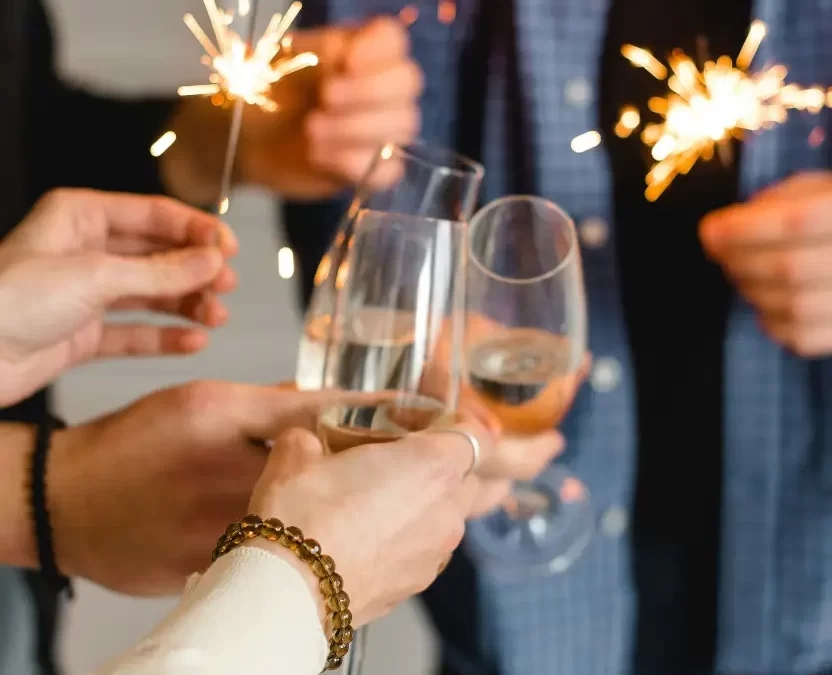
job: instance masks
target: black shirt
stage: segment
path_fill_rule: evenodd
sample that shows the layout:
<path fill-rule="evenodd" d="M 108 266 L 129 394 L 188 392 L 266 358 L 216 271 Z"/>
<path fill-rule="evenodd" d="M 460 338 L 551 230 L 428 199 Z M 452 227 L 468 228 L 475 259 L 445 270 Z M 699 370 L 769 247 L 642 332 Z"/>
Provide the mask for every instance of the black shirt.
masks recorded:
<path fill-rule="evenodd" d="M 606 141 L 614 178 L 614 209 L 624 309 L 636 374 L 639 450 L 633 529 L 635 581 L 640 604 L 634 670 L 637 675 L 677 675 L 712 672 L 715 652 L 718 553 L 722 468 L 722 410 L 723 342 L 730 290 L 719 268 L 705 258 L 697 234 L 699 220 L 709 212 L 738 200 L 739 146 L 734 147 L 734 161 L 726 165 L 716 160 L 696 165 L 689 175 L 678 178 L 655 204 L 644 199 L 644 178 L 650 158 L 637 133 L 623 140 L 610 133 Z M 614 0 L 609 15 L 602 70 L 601 129 L 612 130 L 623 105 L 637 104 L 645 121 L 658 121 L 643 105 L 651 96 L 664 96 L 668 85 L 626 62 L 619 51 L 626 42 L 650 49 L 661 61 L 676 47 L 698 59 L 738 54 L 750 24 L 751 0 L 696 0 L 676 3 L 665 0 Z"/>

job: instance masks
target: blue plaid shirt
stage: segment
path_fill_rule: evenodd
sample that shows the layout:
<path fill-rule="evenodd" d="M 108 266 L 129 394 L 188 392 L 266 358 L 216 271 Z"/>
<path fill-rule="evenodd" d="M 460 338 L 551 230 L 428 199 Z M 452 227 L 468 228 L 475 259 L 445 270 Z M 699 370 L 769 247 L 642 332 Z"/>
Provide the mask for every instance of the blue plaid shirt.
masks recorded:
<path fill-rule="evenodd" d="M 595 370 L 563 428 L 571 449 L 569 462 L 590 488 L 598 514 L 600 532 L 581 560 L 565 574 L 506 583 L 483 574 L 469 575 L 476 592 L 476 605 L 460 607 L 458 621 L 473 633 L 446 636 L 445 655 L 462 673 L 513 675 L 619 675 L 630 668 L 636 606 L 631 577 L 630 545 L 623 522 L 633 500 L 636 451 L 633 379 L 619 297 L 614 229 L 637 224 L 611 223 L 610 178 L 605 152 L 572 153 L 570 139 L 597 126 L 596 91 L 608 0 L 515 0 L 521 73 L 525 85 L 539 190 L 573 214 L 581 232 L 591 320 L 590 348 L 595 357 Z M 788 675 L 832 671 L 832 363 L 827 359 L 810 361 L 796 358 L 761 334 L 752 309 L 737 296 L 730 314 L 726 337 L 724 489 L 718 626 L 717 672 L 727 674 Z M 755 63 L 785 63 L 791 82 L 832 86 L 832 0 L 756 0 L 754 14 L 771 28 Z M 437 19 L 437 0 L 421 0 L 421 16 L 411 29 L 414 53 L 426 72 L 423 136 L 430 142 L 453 145 L 456 125 L 459 53 L 470 27 L 475 0 L 458 0 L 457 20 L 448 26 Z M 831 133 L 829 114 L 793 115 L 785 126 L 747 139 L 741 176 L 744 196 L 800 170 L 830 168 L 830 141 L 812 149 L 806 139 L 818 124 Z M 485 199 L 506 193 L 504 57 L 493 54 L 484 135 Z M 309 0 L 304 11 L 306 23 L 325 23 L 398 12 L 406 0 Z M 433 593 L 443 593 L 447 605 L 466 602 L 459 578 L 442 578 Z M 679 457 L 680 472 L 667 480 L 684 480 L 684 465 L 697 457 Z M 292 218 L 303 218 L 303 209 L 292 209 Z M 674 438 L 667 438 L 667 452 L 674 452 Z M 465 613 L 477 613 L 467 624 Z"/>

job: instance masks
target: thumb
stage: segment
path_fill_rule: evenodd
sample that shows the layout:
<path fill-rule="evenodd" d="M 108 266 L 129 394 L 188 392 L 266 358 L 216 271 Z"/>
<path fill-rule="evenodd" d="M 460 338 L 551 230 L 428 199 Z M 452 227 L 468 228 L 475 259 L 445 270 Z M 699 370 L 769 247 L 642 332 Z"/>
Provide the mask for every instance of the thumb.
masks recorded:
<path fill-rule="evenodd" d="M 181 296 L 198 290 L 213 281 L 224 265 L 222 253 L 215 247 L 182 249 L 144 257 L 107 256 L 94 278 L 95 290 L 106 304 L 130 297 L 165 298 Z"/>
<path fill-rule="evenodd" d="M 279 480 L 298 475 L 311 465 L 322 459 L 324 455 L 323 447 L 320 441 L 314 434 L 307 430 L 298 428 L 294 428 L 286 431 L 278 437 L 270 454 L 266 472 L 272 480 Z"/>

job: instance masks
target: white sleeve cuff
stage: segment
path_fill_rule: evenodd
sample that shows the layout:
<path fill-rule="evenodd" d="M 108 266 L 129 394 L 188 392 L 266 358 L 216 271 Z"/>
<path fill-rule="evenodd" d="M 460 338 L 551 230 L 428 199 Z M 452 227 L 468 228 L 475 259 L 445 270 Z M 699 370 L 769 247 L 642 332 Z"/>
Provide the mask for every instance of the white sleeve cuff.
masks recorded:
<path fill-rule="evenodd" d="M 194 575 L 189 581 L 180 604 L 146 639 L 96 673 L 101 675 L 217 675 L 236 672 L 246 675 L 273 675 L 278 672 L 288 675 L 319 675 L 325 664 L 328 647 L 319 619 L 318 604 L 323 598 L 313 598 L 300 572 L 279 557 L 257 548 L 239 547 L 216 561 L 203 576 Z"/>

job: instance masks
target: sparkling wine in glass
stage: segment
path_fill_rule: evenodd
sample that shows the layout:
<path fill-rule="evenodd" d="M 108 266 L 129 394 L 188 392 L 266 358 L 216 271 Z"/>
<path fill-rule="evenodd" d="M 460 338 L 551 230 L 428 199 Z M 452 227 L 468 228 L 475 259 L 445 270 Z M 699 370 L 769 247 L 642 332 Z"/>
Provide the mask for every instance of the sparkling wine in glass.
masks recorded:
<path fill-rule="evenodd" d="M 539 197 L 513 196 L 492 202 L 474 216 L 467 234 L 468 255 L 467 324 L 465 342 L 466 394 L 500 421 L 504 434 L 520 438 L 556 428 L 568 411 L 582 379 L 587 331 L 587 310 L 580 255 L 572 219 L 556 205 Z M 587 488 L 563 466 L 552 465 L 533 481 L 517 484 L 508 506 L 469 527 L 468 543 L 494 572 L 512 575 L 535 571 L 549 574 L 566 570 L 580 554 L 590 539 L 594 527 Z"/>
<path fill-rule="evenodd" d="M 464 227 L 463 222 L 363 209 L 355 216 L 346 261 L 351 272 L 334 295 L 330 326 L 322 342 L 323 380 L 343 394 L 338 401 L 318 414 L 318 434 L 328 452 L 347 452 L 362 444 L 392 442 L 411 433 L 453 426 L 461 384 L 465 317 Z M 347 673 L 360 673 L 366 628 L 358 636 L 357 652 L 347 664 Z"/>
<path fill-rule="evenodd" d="M 298 353 L 296 384 L 303 391 L 323 388 L 323 361 L 326 339 L 332 327 L 332 313 L 336 294 L 345 284 L 349 271 L 348 251 L 353 241 L 356 218 L 362 209 L 393 213 L 450 222 L 467 222 L 474 213 L 484 170 L 481 165 L 449 150 L 424 144 L 417 143 L 407 146 L 389 144 L 381 148 L 358 187 L 349 209 L 342 219 L 329 251 L 320 262 L 315 279 L 315 288 L 306 317 Z"/>

